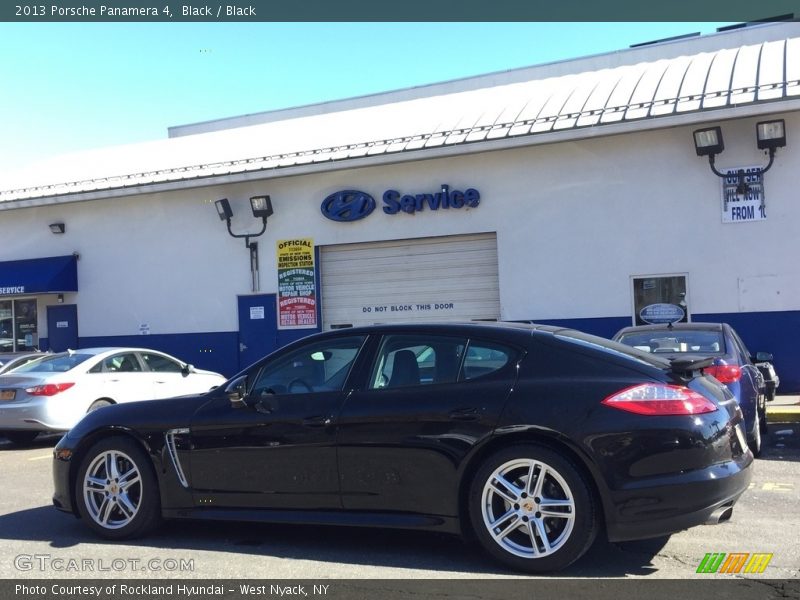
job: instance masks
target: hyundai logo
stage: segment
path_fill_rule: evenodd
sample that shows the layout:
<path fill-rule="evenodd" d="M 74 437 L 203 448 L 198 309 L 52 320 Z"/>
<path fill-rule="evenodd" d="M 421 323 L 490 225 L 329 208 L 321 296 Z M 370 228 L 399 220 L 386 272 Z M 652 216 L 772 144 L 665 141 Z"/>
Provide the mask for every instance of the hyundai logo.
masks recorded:
<path fill-rule="evenodd" d="M 376 202 L 372 196 L 364 192 L 353 190 L 343 190 L 331 194 L 325 198 L 320 207 L 322 214 L 329 219 L 336 221 L 345 222 L 353 221 L 361 219 L 369 215 L 376 208 Z"/>

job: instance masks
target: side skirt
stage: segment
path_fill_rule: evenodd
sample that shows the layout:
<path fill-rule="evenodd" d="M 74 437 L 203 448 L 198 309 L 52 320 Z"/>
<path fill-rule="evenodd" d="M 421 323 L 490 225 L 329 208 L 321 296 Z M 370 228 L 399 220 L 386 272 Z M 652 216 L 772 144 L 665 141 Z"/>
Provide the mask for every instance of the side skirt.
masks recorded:
<path fill-rule="evenodd" d="M 287 523 L 317 525 L 332 525 L 405 529 L 416 529 L 445 532 L 457 535 L 462 534 L 458 518 L 450 517 L 395 513 L 328 511 L 307 511 L 265 510 L 202 507 L 187 509 L 163 509 L 162 514 L 167 519 L 191 519 L 217 521 L 232 521 L 274 523 Z"/>

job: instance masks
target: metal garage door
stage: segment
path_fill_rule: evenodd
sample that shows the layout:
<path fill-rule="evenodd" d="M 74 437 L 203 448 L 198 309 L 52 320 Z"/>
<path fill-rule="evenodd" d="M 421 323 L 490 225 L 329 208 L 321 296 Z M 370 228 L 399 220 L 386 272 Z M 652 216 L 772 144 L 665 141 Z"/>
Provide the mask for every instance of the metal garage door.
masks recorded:
<path fill-rule="evenodd" d="M 500 312 L 496 233 L 326 246 L 321 248 L 321 292 L 324 329 L 380 323 L 467 320 L 497 320 Z"/>

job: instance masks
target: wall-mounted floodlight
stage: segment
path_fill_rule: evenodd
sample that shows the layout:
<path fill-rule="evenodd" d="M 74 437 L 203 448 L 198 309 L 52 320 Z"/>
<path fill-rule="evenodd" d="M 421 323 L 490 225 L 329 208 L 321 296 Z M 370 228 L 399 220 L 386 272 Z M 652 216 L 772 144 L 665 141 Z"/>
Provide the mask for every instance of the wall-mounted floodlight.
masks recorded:
<path fill-rule="evenodd" d="M 233 212 L 229 200 L 225 198 L 215 201 L 215 206 L 220 219 L 226 221 L 228 232 L 233 238 L 244 238 L 246 246 L 250 252 L 250 260 L 252 280 L 252 292 L 259 292 L 258 264 L 258 246 L 257 242 L 250 242 L 251 238 L 256 238 L 262 235 L 266 231 L 268 217 L 274 213 L 269 195 L 250 197 L 251 209 L 254 217 L 262 219 L 262 227 L 260 231 L 256 233 L 235 234 L 232 230 L 231 225 L 231 220 L 233 216 Z"/>
<path fill-rule="evenodd" d="M 65 225 L 66 224 L 58 222 L 60 223 L 53 223 L 49 225 L 50 231 L 54 234 L 61 234 L 65 233 Z"/>
<path fill-rule="evenodd" d="M 736 175 L 740 179 L 736 190 L 739 195 L 747 194 L 751 189 L 745 180 L 745 175 L 761 179 L 773 164 L 776 150 L 786 145 L 785 122 L 781 120 L 760 122 L 756 124 L 757 144 L 759 149 L 768 150 L 769 156 L 769 162 L 765 167 L 745 174 L 744 170 L 739 170 Z M 724 150 L 724 144 L 720 127 L 712 127 L 693 131 L 693 135 L 696 152 L 698 156 L 708 156 L 710 168 L 714 174 L 721 178 L 731 177 L 731 174 L 722 173 L 715 168 L 715 157 Z"/>
<path fill-rule="evenodd" d="M 229 202 L 227 198 L 216 200 L 215 204 L 218 214 L 221 220 L 230 220 L 233 215 L 231 207 Z"/>
<path fill-rule="evenodd" d="M 266 219 L 273 214 L 273 210 L 271 202 L 270 196 L 267 195 L 263 196 L 256 196 L 250 198 L 251 209 L 254 217 Z"/>
<path fill-rule="evenodd" d="M 757 136 L 757 144 L 759 149 L 765 149 L 772 150 L 786 146 L 785 123 L 783 119 L 774 121 L 760 122 L 756 124 Z"/>

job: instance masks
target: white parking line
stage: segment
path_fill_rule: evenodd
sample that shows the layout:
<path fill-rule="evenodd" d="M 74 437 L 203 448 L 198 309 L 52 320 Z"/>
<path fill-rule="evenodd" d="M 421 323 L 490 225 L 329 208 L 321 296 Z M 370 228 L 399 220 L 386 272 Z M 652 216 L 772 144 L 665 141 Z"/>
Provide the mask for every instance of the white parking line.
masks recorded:
<path fill-rule="evenodd" d="M 52 458 L 52 454 L 45 454 L 47 455 L 35 456 L 37 457 L 28 458 L 29 461 L 41 460 L 45 459 Z"/>

